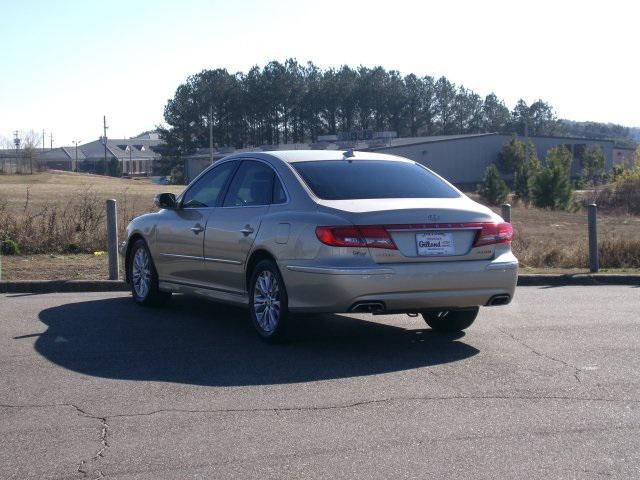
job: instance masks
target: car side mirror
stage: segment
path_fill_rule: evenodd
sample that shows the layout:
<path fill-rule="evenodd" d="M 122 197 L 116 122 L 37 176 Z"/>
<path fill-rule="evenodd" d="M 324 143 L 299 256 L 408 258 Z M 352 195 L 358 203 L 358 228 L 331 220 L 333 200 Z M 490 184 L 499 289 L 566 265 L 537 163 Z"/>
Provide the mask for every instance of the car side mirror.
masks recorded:
<path fill-rule="evenodd" d="M 173 209 L 177 208 L 176 196 L 172 193 L 160 193 L 155 196 L 154 202 L 156 206 L 162 209 Z"/>

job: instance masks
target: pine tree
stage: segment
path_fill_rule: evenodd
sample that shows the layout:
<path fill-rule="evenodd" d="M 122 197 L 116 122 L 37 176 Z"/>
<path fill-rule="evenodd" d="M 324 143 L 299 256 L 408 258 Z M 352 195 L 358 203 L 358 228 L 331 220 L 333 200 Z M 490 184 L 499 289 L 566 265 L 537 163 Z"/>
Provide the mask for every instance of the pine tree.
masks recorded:
<path fill-rule="evenodd" d="M 513 135 L 509 142 L 504 144 L 498 156 L 497 164 L 501 172 L 508 174 L 515 174 L 522 166 L 526 160 L 526 155 L 525 144 L 514 135 Z"/>
<path fill-rule="evenodd" d="M 493 163 L 487 167 L 483 181 L 479 188 L 479 195 L 491 204 L 496 205 L 503 203 L 508 198 L 509 192 L 509 188 L 501 177 L 497 167 Z"/>
<path fill-rule="evenodd" d="M 525 161 L 516 168 L 514 175 L 514 197 L 528 204 L 531 199 L 531 187 L 530 189 L 532 179 L 540 167 L 540 163 L 538 159 L 535 147 L 530 140 L 528 146 L 525 146 Z"/>
<path fill-rule="evenodd" d="M 572 158 L 571 152 L 564 146 L 559 146 L 550 149 L 544 161 L 544 166 L 540 168 L 531 179 L 530 190 L 532 200 L 534 205 L 539 208 L 549 208 L 553 210 L 565 209 L 569 206 L 572 196 L 572 187 L 570 173 Z"/>

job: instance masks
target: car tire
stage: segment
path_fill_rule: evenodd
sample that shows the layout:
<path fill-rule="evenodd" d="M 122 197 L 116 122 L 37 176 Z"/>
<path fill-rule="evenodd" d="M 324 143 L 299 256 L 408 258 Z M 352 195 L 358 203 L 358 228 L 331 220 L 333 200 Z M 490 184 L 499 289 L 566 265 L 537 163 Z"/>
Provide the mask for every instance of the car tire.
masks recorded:
<path fill-rule="evenodd" d="M 259 261 L 252 272 L 249 284 L 249 307 L 251 320 L 261 339 L 270 343 L 277 343 L 286 340 L 289 320 L 288 299 L 283 279 L 275 262 L 269 259 Z"/>
<path fill-rule="evenodd" d="M 427 312 L 423 312 L 422 315 L 425 321 L 434 331 L 447 333 L 458 332 L 464 330 L 472 325 L 477 316 L 479 311 L 479 307 L 474 307 L 474 308 L 455 310 L 450 310 Z"/>
<path fill-rule="evenodd" d="M 157 272 L 150 252 L 144 240 L 138 239 L 134 243 L 131 249 L 127 266 L 132 295 L 135 302 L 140 305 L 147 306 L 160 306 L 165 304 L 171 299 L 171 292 L 164 292 L 159 289 L 159 282 Z"/>

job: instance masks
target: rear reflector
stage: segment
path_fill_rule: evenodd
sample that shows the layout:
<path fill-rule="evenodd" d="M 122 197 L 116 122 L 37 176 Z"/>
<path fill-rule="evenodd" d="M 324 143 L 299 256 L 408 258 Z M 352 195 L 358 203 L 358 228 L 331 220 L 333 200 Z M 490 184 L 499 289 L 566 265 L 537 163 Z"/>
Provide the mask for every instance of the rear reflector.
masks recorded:
<path fill-rule="evenodd" d="M 494 223 L 482 222 L 474 222 L 472 223 L 438 224 L 373 225 L 359 226 L 320 226 L 316 228 L 316 236 L 324 244 L 337 247 L 362 247 L 392 249 L 398 249 L 387 230 L 433 230 L 448 231 L 478 229 L 473 247 L 512 242 L 514 232 L 511 224 L 507 222 Z"/>

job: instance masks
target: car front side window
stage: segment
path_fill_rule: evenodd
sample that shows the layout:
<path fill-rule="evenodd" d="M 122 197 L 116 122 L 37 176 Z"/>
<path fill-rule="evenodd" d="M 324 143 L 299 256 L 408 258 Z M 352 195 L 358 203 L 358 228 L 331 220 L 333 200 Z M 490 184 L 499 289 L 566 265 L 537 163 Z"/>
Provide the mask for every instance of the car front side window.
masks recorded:
<path fill-rule="evenodd" d="M 204 208 L 216 206 L 229 177 L 233 172 L 237 166 L 237 162 L 227 162 L 212 169 L 197 180 L 195 184 L 187 190 L 182 200 L 181 208 Z"/>

